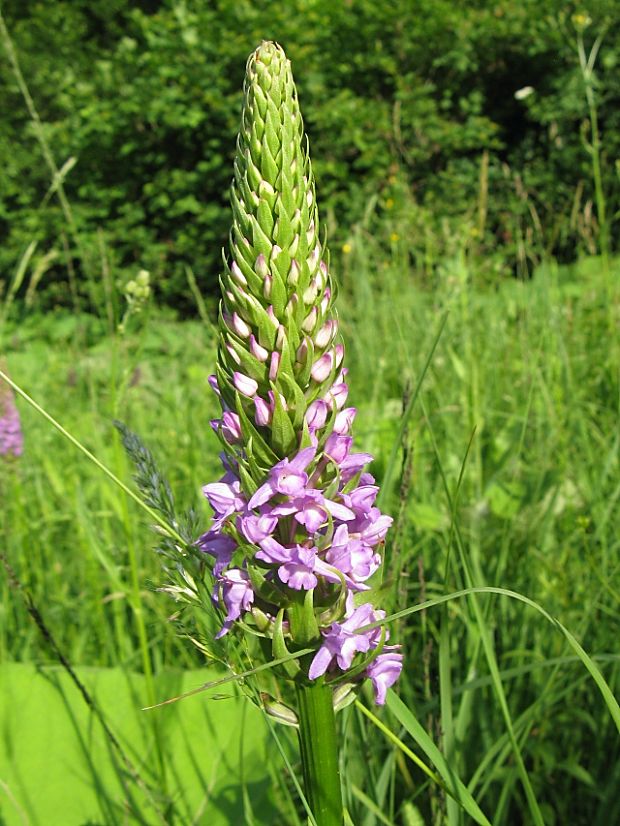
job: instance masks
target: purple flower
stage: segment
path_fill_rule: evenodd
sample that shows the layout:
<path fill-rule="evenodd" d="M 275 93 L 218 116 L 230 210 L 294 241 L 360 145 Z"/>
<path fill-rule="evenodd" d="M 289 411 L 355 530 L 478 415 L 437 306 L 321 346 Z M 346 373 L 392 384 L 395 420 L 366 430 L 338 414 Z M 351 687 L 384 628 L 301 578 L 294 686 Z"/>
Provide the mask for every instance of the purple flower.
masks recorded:
<path fill-rule="evenodd" d="M 213 572 L 214 576 L 218 577 L 226 566 L 230 563 L 233 554 L 238 544 L 230 537 L 215 530 L 211 530 L 200 537 L 197 543 L 200 550 L 215 557 L 215 564 L 213 568 Z"/>
<path fill-rule="evenodd" d="M 341 479 L 343 482 L 347 482 L 363 469 L 365 465 L 366 465 L 373 460 L 373 455 L 366 453 L 355 453 L 353 454 L 348 454 L 339 464 L 341 475 Z"/>
<path fill-rule="evenodd" d="M 12 392 L 7 387 L 0 387 L 0 456 L 10 456 L 17 457 L 21 455 L 23 451 L 23 436 L 19 414 L 13 398 Z"/>
<path fill-rule="evenodd" d="M 314 489 L 305 489 L 297 496 L 290 496 L 286 502 L 278 504 L 273 508 L 272 513 L 279 516 L 294 515 L 295 520 L 300 524 L 305 526 L 310 535 L 315 534 L 328 520 L 328 514 L 337 519 L 345 521 L 353 520 L 355 516 L 354 512 L 345 506 L 324 497 L 322 492 Z"/>
<path fill-rule="evenodd" d="M 261 548 L 256 554 L 256 558 L 269 563 L 282 563 L 278 569 L 278 575 L 282 582 L 297 590 L 309 590 L 317 586 L 318 580 L 313 572 L 316 560 L 316 548 L 307 548 L 297 544 L 293 547 L 285 547 L 272 537 L 267 537 L 259 543 Z"/>
<path fill-rule="evenodd" d="M 364 653 L 377 646 L 381 636 L 380 628 L 371 629 L 367 632 L 359 634 L 355 632 L 362 627 L 376 621 L 386 615 L 384 611 L 375 611 L 371 603 L 365 603 L 352 611 L 343 623 L 333 623 L 328 631 L 322 631 L 324 639 L 321 647 L 313 659 L 308 672 L 309 679 L 315 679 L 325 673 L 335 660 L 339 668 L 343 671 L 350 669 L 355 653 Z"/>
<path fill-rule="evenodd" d="M 403 655 L 395 652 L 401 646 L 386 646 L 383 653 L 379 654 L 375 660 L 368 667 L 365 673 L 367 677 L 371 679 L 375 693 L 375 700 L 378 705 L 383 705 L 385 702 L 387 689 L 393 685 L 398 679 L 402 671 L 403 659 Z"/>
<path fill-rule="evenodd" d="M 248 541 L 253 544 L 258 544 L 272 534 L 278 523 L 277 517 L 271 512 L 267 512 L 257 515 L 250 512 L 238 520 L 238 525 L 241 532 Z"/>
<path fill-rule="evenodd" d="M 336 530 L 334 534 L 331 547 L 326 555 L 326 561 L 344 573 L 349 575 L 356 581 L 362 582 L 369 578 L 380 566 L 381 559 L 378 554 L 373 553 L 372 548 L 357 537 L 349 535 L 349 529 L 346 524 L 342 524 Z"/>
<path fill-rule="evenodd" d="M 216 638 L 221 638 L 229 631 L 234 621 L 240 617 L 242 612 L 247 612 L 254 599 L 254 593 L 251 587 L 248 574 L 240 569 L 230 569 L 218 577 L 221 591 L 221 597 L 227 612 L 224 623 Z"/>
<path fill-rule="evenodd" d="M 348 494 L 342 494 L 343 501 L 356 512 L 356 516 L 362 516 L 368 513 L 373 505 L 379 490 L 377 486 L 369 484 L 364 484 L 357 487 Z"/>
<path fill-rule="evenodd" d="M 222 415 L 222 419 L 214 419 L 210 421 L 211 426 L 215 432 L 221 431 L 226 441 L 230 444 L 236 444 L 241 438 L 241 431 L 239 415 L 231 411 L 224 411 Z"/>
<path fill-rule="evenodd" d="M 255 508 L 263 504 L 276 494 L 294 495 L 303 492 L 309 479 L 305 471 L 317 452 L 313 446 L 300 451 L 294 459 L 285 458 L 271 469 L 268 480 L 254 494 L 247 505 L 251 508 Z"/>
<path fill-rule="evenodd" d="M 308 548 L 298 545 L 292 551 L 290 560 L 279 567 L 278 572 L 279 578 L 290 587 L 295 590 L 310 590 L 316 587 L 318 583 L 317 576 L 313 573 L 316 559 L 316 548 Z"/>
<path fill-rule="evenodd" d="M 217 518 L 213 521 L 212 526 L 214 530 L 220 530 L 228 517 L 237 512 L 244 510 L 246 503 L 241 493 L 241 487 L 240 482 L 236 479 L 230 482 L 224 481 L 230 476 L 227 474 L 221 481 L 203 486 L 202 491 L 205 496 L 208 500 L 215 513 Z"/>
<path fill-rule="evenodd" d="M 353 441 L 351 436 L 340 435 L 334 432 L 328 438 L 325 444 L 325 454 L 336 464 L 340 466 L 342 462 L 344 462 L 347 457 Z"/>
<path fill-rule="evenodd" d="M 360 538 L 367 545 L 374 546 L 384 540 L 388 530 L 393 521 L 392 517 L 382 514 L 378 508 L 372 507 L 362 519 L 358 519 L 351 528 Z"/>

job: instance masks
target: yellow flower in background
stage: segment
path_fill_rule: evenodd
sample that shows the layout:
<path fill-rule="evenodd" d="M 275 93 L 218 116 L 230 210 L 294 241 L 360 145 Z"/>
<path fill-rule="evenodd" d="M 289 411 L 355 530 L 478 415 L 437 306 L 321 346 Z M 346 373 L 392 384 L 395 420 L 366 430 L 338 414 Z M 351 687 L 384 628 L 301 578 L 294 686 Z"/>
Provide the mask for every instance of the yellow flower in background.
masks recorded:
<path fill-rule="evenodd" d="M 584 31 L 592 22 L 592 19 L 588 14 L 584 12 L 574 13 L 571 19 L 576 29 Z"/>
<path fill-rule="evenodd" d="M 390 239 L 392 242 L 396 242 L 400 240 L 400 237 L 398 233 L 394 232 L 393 231 L 390 235 Z"/>
<path fill-rule="evenodd" d="M 343 244 L 342 248 L 342 252 L 346 255 L 350 254 L 352 250 L 352 245 L 347 242 Z"/>

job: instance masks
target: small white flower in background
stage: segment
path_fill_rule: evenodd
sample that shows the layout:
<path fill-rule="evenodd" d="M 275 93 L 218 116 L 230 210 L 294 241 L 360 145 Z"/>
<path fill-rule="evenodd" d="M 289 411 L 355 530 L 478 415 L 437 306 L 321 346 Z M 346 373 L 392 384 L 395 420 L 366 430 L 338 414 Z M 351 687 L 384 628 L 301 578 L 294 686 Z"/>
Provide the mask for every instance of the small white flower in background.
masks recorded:
<path fill-rule="evenodd" d="M 528 85 L 517 90 L 514 94 L 514 98 L 519 101 L 527 98 L 535 92 L 534 87 Z"/>

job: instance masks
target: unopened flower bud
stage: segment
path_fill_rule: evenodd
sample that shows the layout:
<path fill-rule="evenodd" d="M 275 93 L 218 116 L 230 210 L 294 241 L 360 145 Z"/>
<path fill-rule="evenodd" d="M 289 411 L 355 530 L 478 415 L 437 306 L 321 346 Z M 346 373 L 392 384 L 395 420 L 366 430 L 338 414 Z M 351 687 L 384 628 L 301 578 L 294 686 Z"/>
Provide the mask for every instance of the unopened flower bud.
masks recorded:
<path fill-rule="evenodd" d="M 230 268 L 233 279 L 241 286 L 247 286 L 248 282 L 235 261 L 234 260 Z"/>
<path fill-rule="evenodd" d="M 320 399 L 311 403 L 308 407 L 305 415 L 305 419 L 309 429 L 312 432 L 323 427 L 326 421 L 329 410 L 328 404 L 324 400 Z"/>
<path fill-rule="evenodd" d="M 280 323 L 275 313 L 272 304 L 267 309 L 267 314 L 276 329 L 279 327 Z"/>
<path fill-rule="evenodd" d="M 300 268 L 298 262 L 294 259 L 292 259 L 287 279 L 289 284 L 293 286 L 297 285 L 300 273 Z"/>
<path fill-rule="evenodd" d="M 315 346 L 319 349 L 325 349 L 331 341 L 333 336 L 334 322 L 330 319 L 321 327 L 314 337 Z"/>
<path fill-rule="evenodd" d="M 312 365 L 311 374 L 312 378 L 318 383 L 325 381 L 329 376 L 331 372 L 333 363 L 333 357 L 331 353 L 325 353 Z"/>
<path fill-rule="evenodd" d="M 271 297 L 272 288 L 273 284 L 273 277 L 269 274 L 264 278 L 263 287 L 263 294 L 265 298 L 269 300 Z"/>
<path fill-rule="evenodd" d="M 254 397 L 258 389 L 258 384 L 255 380 L 248 376 L 239 372 L 233 372 L 233 383 L 235 387 L 241 394 L 250 398 Z"/>
<path fill-rule="evenodd" d="M 303 364 L 305 363 L 309 351 L 308 346 L 308 340 L 305 336 L 301 344 L 298 348 L 296 354 L 296 359 L 298 363 Z"/>
<path fill-rule="evenodd" d="M 221 393 L 218 385 L 217 378 L 215 374 L 211 374 L 208 378 L 208 382 L 211 387 L 218 397 L 221 397 Z"/>
<path fill-rule="evenodd" d="M 316 278 L 313 278 L 307 288 L 304 292 L 303 297 L 304 303 L 307 305 L 313 305 L 317 297 L 319 289 L 318 284 Z"/>
<path fill-rule="evenodd" d="M 308 314 L 304 320 L 302 324 L 302 329 L 308 333 L 312 333 L 316 325 L 318 317 L 318 311 L 316 306 L 313 306 Z"/>
<path fill-rule="evenodd" d="M 258 360 L 262 362 L 266 362 L 269 355 L 269 351 L 265 348 L 260 345 L 256 340 L 255 336 L 252 333 L 250 336 L 249 345 L 250 353 Z"/>
<path fill-rule="evenodd" d="M 234 311 L 231 321 L 230 325 L 232 329 L 236 334 L 242 338 L 248 338 L 251 332 L 251 329 L 245 321 Z"/>
<path fill-rule="evenodd" d="M 281 354 L 277 351 L 273 351 L 271 355 L 271 359 L 269 373 L 269 377 L 270 381 L 275 381 L 277 376 L 278 370 L 280 364 Z"/>
<path fill-rule="evenodd" d="M 285 310 L 287 314 L 293 314 L 297 305 L 299 301 L 299 297 L 298 297 L 297 293 L 293 293 L 290 298 L 286 306 L 286 310 Z"/>
<path fill-rule="evenodd" d="M 333 432 L 341 435 L 348 434 L 350 431 L 357 412 L 356 408 L 351 407 L 342 410 L 338 413 L 334 421 Z"/>
<path fill-rule="evenodd" d="M 331 290 L 327 287 L 324 292 L 323 297 L 320 304 L 320 309 L 323 316 L 328 310 L 331 297 Z"/>
<path fill-rule="evenodd" d="M 272 416 L 272 410 L 266 402 L 261 397 L 255 396 L 253 400 L 255 407 L 255 421 L 258 426 L 266 426 L 270 424 Z"/>
<path fill-rule="evenodd" d="M 231 344 L 226 344 L 226 348 L 231 357 L 236 364 L 238 365 L 242 364 L 239 356 Z"/>
<path fill-rule="evenodd" d="M 256 259 L 255 264 L 255 269 L 257 274 L 264 280 L 269 274 L 269 269 L 265 257 L 261 252 Z"/>
<path fill-rule="evenodd" d="M 281 351 L 282 351 L 284 345 L 286 341 L 286 329 L 283 325 L 279 325 L 276 336 L 276 348 Z"/>

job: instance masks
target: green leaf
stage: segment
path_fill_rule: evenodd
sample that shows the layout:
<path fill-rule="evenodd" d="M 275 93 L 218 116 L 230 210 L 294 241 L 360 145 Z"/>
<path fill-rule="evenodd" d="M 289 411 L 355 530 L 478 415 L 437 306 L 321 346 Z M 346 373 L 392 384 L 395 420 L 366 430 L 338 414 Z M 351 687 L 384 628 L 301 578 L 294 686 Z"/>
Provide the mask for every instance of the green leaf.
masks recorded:
<path fill-rule="evenodd" d="M 271 426 L 272 436 L 272 444 L 276 452 L 282 457 L 289 455 L 295 447 L 297 442 L 297 435 L 294 429 L 288 414 L 282 404 L 279 393 L 273 384 L 275 403 Z"/>
<path fill-rule="evenodd" d="M 140 776 L 136 782 L 113 750 L 99 721 L 94 717 L 68 675 L 57 668 L 15 663 L 0 664 L 0 724 L 3 746 L 0 750 L 0 775 L 3 789 L 10 789 L 14 804 L 0 791 L 1 820 L 8 826 L 19 826 L 26 822 L 58 826 L 92 823 L 136 823 L 161 824 L 169 821 L 163 813 L 168 802 L 156 771 L 152 741 L 152 722 L 141 709 L 146 696 L 144 676 L 121 669 L 77 668 L 77 674 L 102 711 L 109 726 Z M 243 770 L 246 782 L 251 782 L 255 814 L 267 823 L 272 815 L 272 805 L 267 798 L 268 735 L 261 712 L 231 688 L 227 702 L 189 700 L 154 711 L 166 745 L 165 762 L 169 769 L 167 794 L 174 800 L 173 810 L 179 822 L 190 823 L 199 807 L 204 806 L 203 815 L 214 826 L 245 822 L 241 794 L 228 800 L 225 813 L 217 802 L 229 787 L 231 772 L 236 776 Z M 180 693 L 218 677 L 222 672 L 205 670 L 160 672 L 155 681 L 157 696 L 165 697 Z M 207 776 L 211 795 L 205 800 L 204 792 Z"/>
<path fill-rule="evenodd" d="M 455 773 L 453 767 L 449 765 L 443 755 L 422 726 L 403 702 L 391 689 L 388 693 L 386 703 L 387 707 L 435 766 L 445 785 L 447 791 L 475 821 L 483 826 L 491 826 L 490 822 L 486 817 L 469 791 Z"/>

